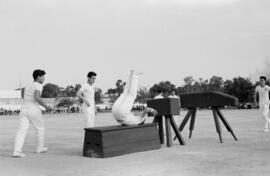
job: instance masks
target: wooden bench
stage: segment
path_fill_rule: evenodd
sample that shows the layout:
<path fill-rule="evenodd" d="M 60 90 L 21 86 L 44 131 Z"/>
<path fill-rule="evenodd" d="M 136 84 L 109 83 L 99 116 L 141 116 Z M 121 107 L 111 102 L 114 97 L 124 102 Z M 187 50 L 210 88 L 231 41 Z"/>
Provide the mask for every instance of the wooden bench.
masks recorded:
<path fill-rule="evenodd" d="M 162 148 L 161 147 L 157 129 L 157 125 L 153 123 L 148 124 L 127 126 L 109 126 L 89 128 L 85 128 L 85 135 L 83 151 L 83 156 L 89 157 L 102 158 L 110 157 L 137 152 L 158 149 Z"/>

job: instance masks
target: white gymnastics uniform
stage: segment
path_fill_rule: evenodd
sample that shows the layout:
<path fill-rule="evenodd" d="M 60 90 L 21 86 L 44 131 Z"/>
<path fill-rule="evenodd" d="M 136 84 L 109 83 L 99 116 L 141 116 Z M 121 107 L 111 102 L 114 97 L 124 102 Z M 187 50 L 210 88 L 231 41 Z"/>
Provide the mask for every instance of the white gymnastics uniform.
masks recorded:
<path fill-rule="evenodd" d="M 132 107 L 137 96 L 138 84 L 138 77 L 132 70 L 124 89 L 124 91 L 120 96 L 115 102 L 113 105 L 112 110 L 113 117 L 120 123 L 123 125 L 137 125 L 142 123 L 145 121 L 145 117 L 137 116 L 134 115 L 131 111 Z"/>
<path fill-rule="evenodd" d="M 266 123 L 265 128 L 269 128 L 269 126 L 270 120 L 268 116 L 269 110 L 269 106 L 270 102 L 269 99 L 269 95 L 270 87 L 266 85 L 264 86 L 266 87 L 257 86 L 255 90 L 256 93 L 259 93 L 259 105 L 261 113 L 263 117 L 266 121 Z"/>
<path fill-rule="evenodd" d="M 82 110 L 84 114 L 85 118 L 85 127 L 88 128 L 94 127 L 95 111 L 95 100 L 94 98 L 95 94 L 94 87 L 87 83 L 80 88 L 80 90 L 83 94 L 83 96 L 90 104 L 90 106 L 86 106 L 88 105 L 84 102 L 82 106 Z"/>
<path fill-rule="evenodd" d="M 30 123 L 35 127 L 37 133 L 38 141 L 37 147 L 37 151 L 39 151 L 44 148 L 44 134 L 45 130 L 44 123 L 44 119 L 43 121 L 41 110 L 38 103 L 35 99 L 35 92 L 36 90 L 40 91 L 41 94 L 42 90 L 42 84 L 35 82 L 34 82 L 29 85 L 25 87 L 24 93 L 23 104 L 21 110 L 19 120 L 20 118 L 19 128 L 16 135 L 14 148 L 14 152 L 22 152 L 22 149 L 27 131 L 29 127 Z"/>

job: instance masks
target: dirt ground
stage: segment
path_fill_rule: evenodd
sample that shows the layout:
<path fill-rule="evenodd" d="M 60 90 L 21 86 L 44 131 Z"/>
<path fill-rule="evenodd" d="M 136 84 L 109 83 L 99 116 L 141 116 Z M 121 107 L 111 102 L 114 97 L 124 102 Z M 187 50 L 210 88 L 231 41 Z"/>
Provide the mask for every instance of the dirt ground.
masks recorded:
<path fill-rule="evenodd" d="M 186 142 L 186 146 L 180 146 L 178 142 L 174 141 L 173 147 L 168 148 L 163 144 L 161 149 L 149 151 L 133 153 L 110 158 L 88 158 L 82 156 L 84 134 L 83 127 L 83 114 L 66 114 L 44 115 L 46 127 L 46 144 L 49 148 L 49 152 L 42 154 L 38 154 L 34 153 L 36 145 L 36 135 L 33 127 L 29 128 L 24 147 L 24 152 L 28 155 L 24 158 L 15 158 L 11 157 L 15 135 L 18 125 L 18 116 L 0 116 L 0 175 L 5 176 L 103 176 L 182 176 L 265 176 L 270 176 L 270 133 L 263 132 L 264 123 L 257 110 L 223 110 L 222 112 L 227 119 L 234 130 L 235 134 L 239 140 L 235 141 L 231 135 L 222 124 L 223 136 L 223 143 L 221 144 L 215 129 L 214 122 L 211 111 L 198 111 L 193 134 L 191 139 L 188 139 L 189 130 L 187 125 L 183 131 L 182 134 Z M 96 126 L 104 126 L 116 124 L 110 113 L 102 113 L 97 115 L 96 120 Z M 174 117 L 178 125 L 179 125 L 187 111 L 182 111 L 180 116 Z M 146 121 L 151 122 L 152 118 L 150 118 Z"/>

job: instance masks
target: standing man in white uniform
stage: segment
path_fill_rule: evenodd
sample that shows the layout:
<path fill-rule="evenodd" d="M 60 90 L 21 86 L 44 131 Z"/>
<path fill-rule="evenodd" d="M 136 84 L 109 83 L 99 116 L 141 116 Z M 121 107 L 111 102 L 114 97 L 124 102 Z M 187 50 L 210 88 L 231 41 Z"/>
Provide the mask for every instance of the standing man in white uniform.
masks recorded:
<path fill-rule="evenodd" d="M 49 149 L 46 147 L 44 147 L 44 131 L 45 133 L 44 121 L 42 115 L 41 110 L 38 105 L 40 105 L 44 107 L 48 110 L 49 110 L 53 109 L 45 103 L 41 98 L 41 95 L 43 87 L 42 85 L 45 79 L 45 71 L 41 70 L 35 70 L 33 73 L 34 82 L 25 87 L 23 99 L 23 103 L 19 119 L 20 119 L 19 129 L 18 130 L 16 135 L 14 148 L 13 155 L 15 157 L 23 157 L 27 156 L 23 153 L 22 154 L 22 149 L 27 131 L 30 124 L 31 123 L 35 128 L 37 133 L 38 141 L 36 153 L 43 153 L 47 151 Z"/>
<path fill-rule="evenodd" d="M 266 132 L 270 131 L 269 130 L 270 119 L 268 115 L 269 111 L 269 106 L 270 102 L 269 99 L 269 95 L 270 87 L 265 84 L 266 80 L 266 78 L 265 76 L 261 76 L 260 79 L 260 85 L 256 87 L 254 97 L 254 102 L 256 106 L 258 105 L 257 98 L 257 96 L 255 95 L 259 94 L 259 107 L 262 115 L 265 120 L 265 127 L 264 131 Z"/>
<path fill-rule="evenodd" d="M 86 83 L 81 87 L 77 93 L 77 95 L 83 102 L 82 109 L 85 116 L 85 127 L 88 128 L 94 127 L 94 121 L 96 112 L 95 101 L 95 91 L 93 85 L 96 79 L 97 74 L 96 73 L 91 71 L 91 72 L 88 73 L 87 78 L 87 83 Z"/>

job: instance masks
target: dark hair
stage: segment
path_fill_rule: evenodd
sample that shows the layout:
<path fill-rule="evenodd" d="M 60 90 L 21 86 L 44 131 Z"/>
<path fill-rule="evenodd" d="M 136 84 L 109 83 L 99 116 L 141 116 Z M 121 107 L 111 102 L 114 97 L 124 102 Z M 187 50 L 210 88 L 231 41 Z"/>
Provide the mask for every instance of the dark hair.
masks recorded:
<path fill-rule="evenodd" d="M 264 79 L 266 82 L 266 76 L 260 76 L 260 79 Z"/>
<path fill-rule="evenodd" d="M 46 74 L 47 73 L 43 70 L 38 69 L 33 71 L 33 77 L 35 81 L 39 76 L 42 76 Z"/>
<path fill-rule="evenodd" d="M 171 89 L 170 92 L 171 93 L 174 91 L 176 94 L 176 89 Z"/>
<path fill-rule="evenodd" d="M 163 92 L 161 88 L 157 88 L 153 91 L 159 94 Z"/>
<path fill-rule="evenodd" d="M 90 71 L 87 75 L 88 78 L 94 77 L 92 76 L 97 76 L 97 74 L 96 73 L 91 71 L 91 73 Z"/>

